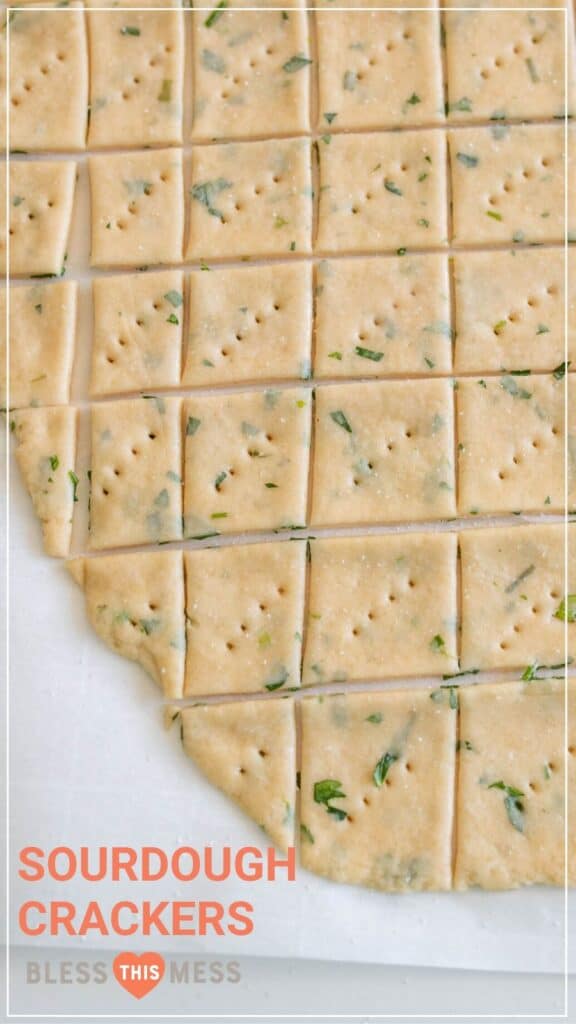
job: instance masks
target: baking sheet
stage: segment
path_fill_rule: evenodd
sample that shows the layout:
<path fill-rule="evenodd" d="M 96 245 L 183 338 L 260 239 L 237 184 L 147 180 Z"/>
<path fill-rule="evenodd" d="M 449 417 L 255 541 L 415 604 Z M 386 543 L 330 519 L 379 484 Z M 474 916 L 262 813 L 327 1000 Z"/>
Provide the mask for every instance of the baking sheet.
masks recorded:
<path fill-rule="evenodd" d="M 82 594 L 68 577 L 63 564 L 43 556 L 39 528 L 14 466 L 11 498 L 10 736 L 11 852 L 11 938 L 14 945 L 44 946 L 47 938 L 24 937 L 17 927 L 16 912 L 23 900 L 67 899 L 80 905 L 97 898 L 104 912 L 118 899 L 143 900 L 248 900 L 254 904 L 255 929 L 249 937 L 130 937 L 126 945 L 133 949 L 238 955 L 263 955 L 456 968 L 559 972 L 564 968 L 564 892 L 537 888 L 507 893 L 387 894 L 331 883 L 299 869 L 296 883 L 179 882 L 134 883 L 38 882 L 31 886 L 17 877 L 17 851 L 24 846 L 159 846 L 168 852 L 178 846 L 265 846 L 261 831 L 205 780 L 181 751 L 178 730 L 163 731 L 160 693 L 139 668 L 114 655 L 100 642 L 87 623 Z M 80 172 L 66 277 L 81 280 L 79 332 L 71 400 L 85 406 L 90 348 L 90 302 L 87 265 L 89 229 L 86 158 L 79 157 Z M 81 417 L 79 514 L 74 529 L 75 550 L 85 548 L 85 472 L 88 465 L 86 414 Z M 51 938 L 52 947 L 118 949 L 120 938 L 92 933 L 85 939 Z"/>

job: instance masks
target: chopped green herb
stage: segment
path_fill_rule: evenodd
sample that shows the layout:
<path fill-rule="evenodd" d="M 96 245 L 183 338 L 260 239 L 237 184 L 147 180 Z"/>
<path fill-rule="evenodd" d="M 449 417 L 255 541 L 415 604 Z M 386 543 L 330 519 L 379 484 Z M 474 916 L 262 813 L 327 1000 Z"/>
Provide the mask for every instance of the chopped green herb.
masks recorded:
<path fill-rule="evenodd" d="M 459 739 L 456 744 L 456 753 L 463 749 L 470 751 L 474 751 L 475 749 L 472 744 L 469 740 L 463 740 Z"/>
<path fill-rule="evenodd" d="M 202 421 L 193 416 L 189 416 L 187 420 L 186 431 L 186 436 L 193 436 L 197 431 Z"/>
<path fill-rule="evenodd" d="M 221 471 L 217 476 L 214 482 L 214 486 L 217 491 L 220 491 L 222 484 L 228 475 L 226 471 Z"/>
<path fill-rule="evenodd" d="M 16 207 L 20 205 L 20 204 L 24 202 L 24 198 L 18 195 L 17 195 L 13 198 L 12 205 Z"/>
<path fill-rule="evenodd" d="M 331 358 L 340 361 L 342 360 L 342 353 L 338 351 L 334 351 L 330 353 L 329 354 L 329 358 Z"/>
<path fill-rule="evenodd" d="M 274 228 L 281 228 L 289 224 L 289 221 L 284 218 L 278 214 L 274 214 Z"/>
<path fill-rule="evenodd" d="M 222 219 L 222 213 L 214 205 L 214 197 L 220 193 L 232 187 L 232 183 L 224 178 L 220 177 L 212 181 L 207 181 L 193 186 L 190 193 L 192 198 L 204 205 L 210 215 Z"/>
<path fill-rule="evenodd" d="M 491 210 L 486 210 L 486 215 L 497 221 L 502 221 L 502 216 L 499 212 Z"/>
<path fill-rule="evenodd" d="M 463 97 L 451 105 L 450 105 L 449 109 L 454 111 L 467 112 L 472 112 L 472 104 L 471 100 L 467 97 Z"/>
<path fill-rule="evenodd" d="M 385 189 L 389 192 L 398 196 L 402 196 L 403 194 L 402 190 L 390 179 L 385 179 L 384 184 Z"/>
<path fill-rule="evenodd" d="M 271 482 L 265 482 L 265 487 L 269 489 L 277 489 L 278 487 L 277 483 Z"/>
<path fill-rule="evenodd" d="M 59 459 L 58 455 L 53 455 L 49 457 L 50 466 L 52 471 L 56 471 L 59 465 Z"/>
<path fill-rule="evenodd" d="M 477 166 L 479 162 L 479 158 L 477 156 L 469 154 L 462 152 L 458 152 L 456 155 L 457 160 L 464 166 L 468 168 L 473 168 Z"/>
<path fill-rule="evenodd" d="M 414 92 L 413 92 L 410 97 L 406 100 L 406 104 L 409 105 L 414 106 L 422 102 L 420 97 Z"/>
<path fill-rule="evenodd" d="M 524 795 L 522 791 L 507 785 L 501 780 L 488 785 L 488 789 L 497 789 L 502 791 L 506 794 L 504 798 L 505 807 L 509 822 L 516 830 L 522 833 L 524 830 L 524 818 L 525 810 L 524 805 L 521 799 Z"/>
<path fill-rule="evenodd" d="M 571 363 L 568 361 L 560 364 L 553 370 L 553 374 L 554 379 L 559 380 L 563 379 Z"/>
<path fill-rule="evenodd" d="M 73 470 L 68 470 L 68 476 L 72 484 L 73 490 L 73 501 L 75 504 L 78 500 L 77 494 L 77 490 L 79 482 L 79 479 Z"/>
<path fill-rule="evenodd" d="M 174 325 L 179 325 L 179 320 L 176 314 L 172 313 L 166 318 L 166 322 L 167 322 Z"/>
<path fill-rule="evenodd" d="M 538 335 L 545 334 L 550 332 L 550 328 L 547 326 L 543 324 L 539 324 L 536 331 L 536 335 Z"/>
<path fill-rule="evenodd" d="M 125 36 L 139 37 L 141 34 L 140 28 L 135 26 L 124 26 L 120 29 L 120 33 Z"/>
<path fill-rule="evenodd" d="M 423 227 L 428 228 L 430 224 L 429 220 L 425 218 L 419 218 L 417 222 L 417 225 Z"/>
<path fill-rule="evenodd" d="M 332 779 L 325 779 L 314 784 L 313 792 L 314 802 L 325 806 L 327 813 L 334 817 L 339 821 L 345 820 L 348 817 L 345 811 L 337 807 L 332 806 L 330 802 L 335 799 L 341 799 L 347 796 L 341 789 L 342 785 L 340 781 Z"/>
<path fill-rule="evenodd" d="M 226 63 L 219 55 L 208 49 L 203 49 L 201 53 L 201 63 L 206 69 L 219 74 L 224 74 L 226 70 Z"/>
<path fill-rule="evenodd" d="M 536 69 L 533 59 L 529 57 L 525 60 L 532 83 L 536 83 L 540 81 L 540 78 Z"/>
<path fill-rule="evenodd" d="M 430 641 L 430 645 L 431 650 L 442 653 L 446 653 L 445 641 L 441 635 L 437 634 Z"/>
<path fill-rule="evenodd" d="M 512 396 L 512 397 L 522 399 L 529 399 L 532 397 L 532 393 L 523 388 L 518 384 L 513 375 L 508 374 L 503 376 L 500 381 L 500 386 Z"/>
<path fill-rule="evenodd" d="M 450 674 L 443 674 L 442 679 L 447 680 L 458 678 L 469 675 L 474 675 L 478 674 L 480 670 L 477 668 L 473 668 L 475 669 L 465 670 Z"/>
<path fill-rule="evenodd" d="M 337 410 L 330 413 L 330 416 L 333 421 L 343 429 L 349 433 L 353 432 L 351 427 L 344 413 L 340 410 Z"/>
<path fill-rule="evenodd" d="M 376 351 L 360 346 L 355 346 L 355 354 L 360 357 L 370 360 L 374 362 L 380 362 L 385 354 L 381 351 Z"/>
<path fill-rule="evenodd" d="M 229 514 L 228 512 L 220 511 L 218 512 L 211 513 L 210 519 L 219 519 L 228 518 Z"/>
<path fill-rule="evenodd" d="M 398 760 L 399 756 L 398 754 L 387 751 L 378 761 L 373 772 L 373 778 L 374 784 L 378 787 L 382 786 L 392 765 Z"/>
<path fill-rule="evenodd" d="M 307 58 L 304 54 L 300 53 L 293 56 L 282 65 L 283 70 L 288 73 L 294 73 L 300 70 L 306 66 L 312 64 L 312 59 Z"/>
<path fill-rule="evenodd" d="M 269 682 L 265 683 L 265 688 L 269 691 L 274 691 L 282 687 L 287 682 L 289 674 L 286 668 L 282 666 Z"/>
<path fill-rule="evenodd" d="M 356 87 L 357 81 L 357 76 L 355 72 L 347 70 L 343 76 L 343 89 L 347 91 L 354 91 Z"/>
<path fill-rule="evenodd" d="M 302 837 L 306 839 L 309 843 L 314 844 L 315 840 L 313 835 L 309 828 L 302 822 L 300 825 L 300 832 Z"/>
<path fill-rule="evenodd" d="M 380 724 L 383 719 L 383 714 L 379 713 L 374 713 L 368 716 L 365 720 L 373 724 Z"/>
<path fill-rule="evenodd" d="M 564 622 L 572 623 L 576 621 L 576 594 L 568 594 L 562 601 L 554 613 L 554 617 Z"/>
<path fill-rule="evenodd" d="M 228 6 L 228 0 L 219 0 L 219 1 L 204 22 L 204 27 L 211 28 L 215 24 L 222 15 L 224 11 Z"/>
<path fill-rule="evenodd" d="M 329 125 L 332 124 L 332 123 L 337 116 L 337 113 L 331 112 L 327 113 L 324 113 L 324 118 Z"/>
<path fill-rule="evenodd" d="M 531 575 L 535 570 L 535 565 L 531 564 L 516 577 L 511 583 L 506 586 L 505 592 L 507 594 L 513 593 L 521 583 Z"/>
<path fill-rule="evenodd" d="M 42 310 L 43 308 L 41 303 L 39 303 L 34 306 L 35 311 L 39 314 L 42 314 Z"/>
<path fill-rule="evenodd" d="M 168 79 L 163 79 L 161 89 L 157 98 L 159 102 L 170 102 L 172 98 L 172 80 Z"/>
<path fill-rule="evenodd" d="M 502 333 L 507 324 L 507 320 L 501 320 L 496 323 L 493 328 L 494 334 L 499 335 Z"/>
<path fill-rule="evenodd" d="M 171 290 L 164 294 L 164 298 L 175 308 L 180 307 L 183 303 L 183 297 L 180 292 L 175 290 Z"/>

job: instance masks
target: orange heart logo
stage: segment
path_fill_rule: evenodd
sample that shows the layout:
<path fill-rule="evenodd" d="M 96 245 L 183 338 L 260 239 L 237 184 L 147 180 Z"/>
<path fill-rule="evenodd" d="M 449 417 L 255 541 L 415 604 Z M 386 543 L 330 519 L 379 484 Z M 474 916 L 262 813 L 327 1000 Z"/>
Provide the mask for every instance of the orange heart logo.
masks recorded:
<path fill-rule="evenodd" d="M 117 982 L 135 998 L 140 999 L 149 993 L 161 980 L 165 971 L 165 965 L 163 957 L 156 953 L 146 953 L 139 955 L 131 953 L 119 953 L 113 961 L 113 971 Z"/>

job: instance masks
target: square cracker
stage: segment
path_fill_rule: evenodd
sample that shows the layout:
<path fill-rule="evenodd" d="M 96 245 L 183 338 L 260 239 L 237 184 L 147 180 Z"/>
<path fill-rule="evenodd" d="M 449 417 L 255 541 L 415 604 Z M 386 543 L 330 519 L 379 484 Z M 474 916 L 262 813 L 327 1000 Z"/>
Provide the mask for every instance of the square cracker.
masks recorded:
<path fill-rule="evenodd" d="M 26 487 L 31 497 L 35 513 L 41 522 L 45 552 L 55 557 L 65 557 L 69 552 L 72 530 L 73 509 L 76 498 L 77 479 L 74 472 L 76 453 L 77 411 L 69 406 L 19 410 L 13 414 L 14 431 L 17 444 L 16 459 Z"/>
<path fill-rule="evenodd" d="M 0 388 L 4 404 L 11 408 L 68 404 L 70 397 L 70 384 L 73 360 L 76 323 L 77 283 L 64 281 L 51 284 L 41 282 L 25 287 L 10 288 L 9 334 L 10 356 L 10 394 L 6 396 L 6 355 L 5 338 L 7 293 L 4 289 L 0 294 Z"/>
<path fill-rule="evenodd" d="M 97 267 L 141 267 L 149 265 L 181 262 L 184 217 L 182 155 L 180 150 L 166 149 L 146 152 L 93 156 L 89 158 L 92 222 L 91 265 Z"/>
<path fill-rule="evenodd" d="M 323 539 L 311 542 L 312 554 L 307 632 L 303 673 L 303 685 L 427 674 L 437 675 L 457 671 L 456 608 L 456 535 L 447 533 L 410 534 Z"/>
<path fill-rule="evenodd" d="M 461 660 L 463 669 L 520 668 L 535 662 L 542 665 L 555 665 L 564 662 L 564 595 L 574 592 L 576 584 L 576 548 L 570 526 L 568 581 L 564 582 L 564 528 L 562 523 L 467 531 L 460 535 L 462 583 L 462 625 Z M 576 656 L 576 625 L 568 624 L 568 654 Z"/>
<path fill-rule="evenodd" d="M 507 126 L 496 123 L 490 127 L 470 128 L 449 132 L 449 141 L 453 205 L 453 239 L 456 244 L 525 242 L 530 244 L 562 241 L 564 237 L 564 129 L 559 125 L 523 125 Z"/>
<path fill-rule="evenodd" d="M 400 133 L 338 135 L 319 143 L 320 172 L 319 215 L 317 246 L 322 251 L 390 251 L 408 247 L 426 248 L 445 244 L 447 235 L 446 164 L 445 140 L 442 132 L 426 131 Z"/>
<path fill-rule="evenodd" d="M 506 118 L 522 118 L 531 119 L 563 117 L 567 106 L 565 100 L 565 26 L 564 11 L 559 8 L 555 10 L 527 11 L 464 11 L 447 13 L 445 21 L 448 94 L 448 107 L 451 120 L 500 120 Z M 569 112 L 574 112 L 574 53 L 572 33 L 568 25 Z"/>
<path fill-rule="evenodd" d="M 210 138 L 262 136 L 263 125 L 273 125 L 274 136 L 304 132 L 309 128 L 309 96 L 311 64 L 306 15 L 303 10 L 279 11 L 233 9 L 240 5 L 233 3 L 221 9 L 220 17 L 214 18 L 212 12 L 196 11 L 193 16 L 194 137 Z"/>
<path fill-rule="evenodd" d="M 467 372 L 518 370 L 553 370 L 564 360 L 564 254 L 561 249 L 534 248 L 507 252 L 463 253 L 454 257 L 455 315 L 455 370 Z M 576 332 L 573 327 L 570 337 L 570 350 L 574 349 Z"/>
<path fill-rule="evenodd" d="M 387 891 L 449 890 L 451 882 L 451 836 L 457 714 L 447 701 L 432 701 L 428 690 L 403 691 L 360 693 L 305 699 L 302 708 L 301 855 L 304 868 L 339 882 L 361 884 Z M 334 788 L 341 795 L 329 797 Z"/>
<path fill-rule="evenodd" d="M 299 685 L 301 660 L 306 556 L 305 544 L 278 543 L 274 544 L 237 545 L 185 552 L 187 598 L 186 605 L 187 654 L 185 695 L 274 691 Z"/>
<path fill-rule="evenodd" d="M 294 810 L 296 798 L 296 731 L 293 699 L 265 701 L 242 701 L 183 708 L 181 712 L 181 736 L 184 750 L 213 784 L 234 800 L 282 850 L 294 844 Z"/>
<path fill-rule="evenodd" d="M 11 13 L 10 32 L 10 149 L 15 150 L 76 150 L 85 148 L 88 101 L 88 68 L 84 14 L 81 3 L 69 3 L 67 10 L 53 10 L 54 4 L 41 4 L 42 10 L 20 9 Z"/>
<path fill-rule="evenodd" d="M 563 682 L 551 679 L 543 681 L 515 682 L 467 687 L 460 691 L 460 725 L 459 768 L 456 806 L 457 844 L 454 888 L 508 889 L 531 884 L 564 885 L 564 777 L 566 754 L 564 743 L 565 715 Z M 573 749 L 576 737 L 572 715 L 568 741 Z M 573 712 L 576 690 L 572 681 L 568 693 Z M 570 857 L 570 875 L 574 878 L 576 864 L 573 848 Z M 569 781 L 574 785 L 573 757 L 569 757 Z"/>
<path fill-rule="evenodd" d="M 165 10 L 137 10 L 148 5 L 139 2 L 127 3 L 123 0 L 120 10 L 103 13 L 95 10 L 88 13 L 91 69 L 90 79 L 91 113 L 88 144 L 92 147 L 169 145 L 182 142 L 182 93 L 184 58 L 184 28 L 182 12 L 175 3 L 164 3 Z"/>
<path fill-rule="evenodd" d="M 216 269 L 209 273 L 197 272 L 190 274 L 190 308 L 188 342 L 183 382 L 187 385 L 206 385 L 239 381 L 276 380 L 291 378 L 309 378 L 311 369 L 312 301 L 312 267 L 306 262 L 252 268 Z"/>
<path fill-rule="evenodd" d="M 185 648 L 184 579 L 182 551 L 148 552 L 134 554 L 117 554 L 94 558 L 75 560 L 67 564 L 75 579 L 84 589 L 88 616 L 96 633 L 117 653 L 140 664 L 159 685 L 167 698 L 182 698 L 183 688 Z"/>
<path fill-rule="evenodd" d="M 76 175 L 76 164 L 71 161 L 11 161 L 9 172 L 9 205 L 10 259 L 9 274 L 14 275 L 42 276 L 59 275 L 63 272 L 72 213 Z M 0 248 L 0 272 L 6 272 L 6 250 L 5 245 Z"/>
<path fill-rule="evenodd" d="M 450 297 L 447 259 L 442 256 L 413 256 L 409 254 L 403 257 L 330 261 L 320 260 L 316 270 L 315 377 L 342 377 L 395 376 L 410 373 L 429 374 L 450 372 L 452 365 Z"/>
<path fill-rule="evenodd" d="M 180 373 L 183 320 L 183 276 L 181 271 L 174 270 L 146 274 L 100 277 L 93 280 L 94 327 L 90 389 L 92 395 L 102 395 L 155 388 L 177 387 L 180 381 Z"/>
<path fill-rule="evenodd" d="M 541 512 L 562 511 L 564 501 L 564 381 L 555 379 L 554 374 L 517 376 L 507 374 L 499 378 L 471 378 L 459 381 L 456 398 L 457 408 L 458 470 L 458 505 L 461 514 L 513 512 Z"/>
<path fill-rule="evenodd" d="M 192 183 L 190 191 L 190 231 L 186 259 L 244 256 L 284 256 L 290 252 L 311 252 L 312 199 L 310 142 L 306 139 L 274 140 L 196 147 L 192 153 Z"/>
<path fill-rule="evenodd" d="M 329 11 L 316 13 L 319 60 L 319 129 L 329 132 L 332 124 L 339 129 L 373 129 L 439 123 L 444 120 L 440 32 L 437 10 L 394 12 Z"/>
<path fill-rule="evenodd" d="M 182 537 L 181 420 L 181 398 L 146 397 L 92 405 L 92 454 L 90 547 L 94 549 L 156 543 L 178 540 Z"/>
<path fill-rule="evenodd" d="M 185 476 L 184 521 L 186 538 L 251 530 L 274 530 L 305 526 L 306 519 L 311 410 L 311 393 L 303 388 L 190 398 L 185 404 Z"/>
<path fill-rule="evenodd" d="M 455 515 L 454 440 L 453 388 L 449 379 L 329 385 L 316 390 L 312 520 L 313 525 L 359 524 L 450 517 Z"/>

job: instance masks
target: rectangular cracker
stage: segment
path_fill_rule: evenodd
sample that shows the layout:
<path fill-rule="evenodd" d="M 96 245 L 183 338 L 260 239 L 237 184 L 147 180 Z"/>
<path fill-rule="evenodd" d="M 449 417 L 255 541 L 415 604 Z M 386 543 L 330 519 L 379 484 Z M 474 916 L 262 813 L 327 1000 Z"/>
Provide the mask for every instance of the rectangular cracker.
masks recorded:
<path fill-rule="evenodd" d="M 181 398 L 152 397 L 131 399 L 92 406 L 91 520 L 90 547 L 96 549 L 173 541 L 182 538 L 182 503 Z"/>
<path fill-rule="evenodd" d="M 522 376 L 506 374 L 498 378 L 471 378 L 459 381 L 456 395 L 457 409 L 458 469 L 458 502 L 460 514 L 511 512 L 561 512 L 564 502 L 564 380 L 555 378 L 554 374 Z"/>
<path fill-rule="evenodd" d="M 74 354 L 77 302 L 77 282 L 63 281 L 49 284 L 38 282 L 30 286 L 10 288 L 9 299 L 10 394 L 6 396 L 6 341 L 5 337 L 7 292 L 3 289 L 0 295 L 0 391 L 5 400 L 3 404 L 11 408 L 31 406 L 64 405 L 70 401 L 70 384 Z"/>
<path fill-rule="evenodd" d="M 111 649 L 124 657 L 139 663 L 160 686 L 165 697 L 176 699 L 182 697 L 185 653 L 184 586 L 183 556 L 181 551 L 147 552 L 134 554 L 118 554 L 86 559 L 78 559 L 68 563 L 68 568 L 85 593 L 87 615 L 95 631 Z"/>
<path fill-rule="evenodd" d="M 293 700 L 249 701 L 185 708 L 180 712 L 183 748 L 209 780 L 237 803 L 246 814 L 283 850 L 294 844 L 294 810 L 296 799 L 296 737 Z"/>
<path fill-rule="evenodd" d="M 187 349 L 183 383 L 192 386 L 251 381 L 311 377 L 312 305 L 312 266 L 305 262 L 252 268 L 216 269 L 210 273 L 197 272 L 190 275 L 190 311 Z"/>
<path fill-rule="evenodd" d="M 506 118 L 542 119 L 563 117 L 565 111 L 574 112 L 574 56 L 573 33 L 567 25 L 568 65 L 570 72 L 570 88 L 568 105 L 565 96 L 565 22 L 563 9 L 533 11 L 464 11 L 447 13 L 445 21 L 448 98 L 448 105 L 451 121 L 500 120 Z"/>
<path fill-rule="evenodd" d="M 32 276 L 59 275 L 63 272 L 72 213 L 76 176 L 76 164 L 72 161 L 11 161 L 9 173 L 9 204 L 10 258 L 9 273 L 14 276 L 25 275 Z M 0 248 L 0 271 L 6 273 L 6 246 Z"/>
<path fill-rule="evenodd" d="M 17 445 L 16 458 L 25 485 L 32 500 L 34 510 L 41 523 L 45 553 L 55 557 L 66 557 L 69 552 L 72 530 L 73 507 L 76 500 L 77 479 L 75 471 L 77 415 L 74 408 L 67 406 L 18 410 L 11 416 Z"/>
<path fill-rule="evenodd" d="M 316 13 L 319 60 L 319 129 L 329 132 L 332 124 L 339 129 L 373 129 L 441 123 L 444 119 L 440 33 L 437 10 L 394 12 L 329 11 Z"/>
<path fill-rule="evenodd" d="M 455 516 L 454 429 L 453 388 L 450 380 L 421 380 L 338 384 L 316 389 L 312 511 L 311 520 L 314 525 L 359 524 L 450 517 Z"/>
<path fill-rule="evenodd" d="M 463 253 L 454 257 L 455 313 L 455 367 L 457 371 L 472 372 L 516 370 L 554 370 L 564 359 L 564 253 L 559 249 L 537 248 L 505 252 Z M 575 345 L 571 337 L 571 348 Z"/>
<path fill-rule="evenodd" d="M 456 815 L 457 829 L 456 888 L 508 889 L 533 884 L 564 885 L 564 775 L 566 756 L 564 741 L 564 686 L 560 680 L 545 680 L 526 683 L 518 682 L 467 687 L 460 691 L 460 727 L 459 764 Z M 574 743 L 576 735 L 572 721 L 569 742 Z M 570 700 L 573 706 L 576 691 L 570 683 Z"/>
<path fill-rule="evenodd" d="M 309 605 L 303 674 L 303 685 L 429 674 L 438 675 L 457 670 L 456 609 L 456 535 L 447 533 L 411 534 L 322 539 L 311 542 L 311 563 Z"/>
<path fill-rule="evenodd" d="M 302 644 L 306 553 L 305 544 L 278 543 L 274 544 L 238 545 L 185 552 L 187 657 L 184 695 L 273 691 L 299 685 Z"/>
<path fill-rule="evenodd" d="M 274 140 L 196 147 L 192 153 L 192 182 L 190 190 L 190 232 L 185 260 L 244 256 L 284 256 L 291 252 L 307 253 L 311 251 L 312 198 L 310 142 L 306 139 Z"/>
<path fill-rule="evenodd" d="M 452 365 L 452 336 L 447 258 L 440 256 L 414 256 L 410 254 L 403 257 L 329 261 L 321 260 L 316 270 L 315 377 L 349 377 L 394 376 L 450 372 Z"/>
<path fill-rule="evenodd" d="M 425 131 L 417 132 L 408 131 L 400 133 L 338 135 L 319 143 L 320 175 L 319 216 L 317 246 L 320 251 L 330 252 L 351 251 L 395 251 L 408 247 L 426 248 L 445 244 L 447 232 L 446 215 L 446 158 L 444 137 L 441 132 Z"/>
<path fill-rule="evenodd" d="M 88 62 L 84 13 L 81 3 L 71 2 L 65 11 L 53 10 L 54 4 L 40 4 L 41 10 L 20 9 L 11 13 L 10 31 L 10 149 L 15 150 L 77 150 L 85 148 L 88 102 Z"/>
<path fill-rule="evenodd" d="M 564 616 L 570 603 L 565 596 L 576 590 L 576 550 L 573 537 L 573 528 L 569 527 L 568 581 L 564 582 L 564 528 L 562 523 L 467 531 L 460 535 L 462 584 L 461 662 L 464 669 L 520 668 L 537 663 L 541 665 L 557 665 L 564 662 Z M 576 626 L 570 623 L 568 627 L 568 655 L 576 656 Z"/>
<path fill-rule="evenodd" d="M 91 77 L 90 87 L 91 109 L 88 144 L 92 147 L 168 145 L 182 143 L 182 95 L 184 60 L 184 31 L 183 14 L 176 3 L 163 3 L 164 10 L 146 10 L 146 3 L 122 1 L 121 10 L 102 12 L 95 10 L 89 12 Z"/>
<path fill-rule="evenodd" d="M 97 267 L 143 267 L 148 265 L 181 263 L 184 216 L 182 150 L 166 149 L 160 150 L 89 157 L 91 199 L 91 265 Z"/>
<path fill-rule="evenodd" d="M 432 701 L 428 690 L 359 693 L 307 699 L 303 703 L 301 823 L 301 855 L 304 868 L 339 882 L 364 885 L 386 891 L 449 890 L 451 882 L 451 835 L 457 713 L 447 701 Z"/>
<path fill-rule="evenodd" d="M 561 125 L 503 125 L 496 123 L 489 127 L 468 128 L 449 132 L 450 161 L 453 204 L 453 240 L 455 244 L 542 243 L 563 241 L 564 235 L 564 134 Z"/>
<path fill-rule="evenodd" d="M 194 137 L 211 139 L 228 137 L 245 138 L 263 135 L 263 125 L 273 126 L 274 136 L 305 132 L 309 127 L 309 97 L 311 61 L 306 15 L 303 10 L 282 11 L 278 10 L 242 10 L 242 6 L 234 2 L 220 7 L 220 15 L 215 18 L 212 12 L 198 10 L 193 16 Z"/>
<path fill-rule="evenodd" d="M 257 530 L 274 530 L 305 526 L 306 514 L 311 415 L 311 394 L 305 389 L 282 390 L 189 398 L 185 403 L 185 480 L 184 515 L 185 537 L 192 537 Z"/>
<path fill-rule="evenodd" d="M 177 387 L 180 381 L 181 350 L 184 315 L 183 276 L 180 269 L 146 274 L 101 277 L 92 280 L 94 320 L 90 389 L 91 395 L 102 395 L 157 388 Z"/>

